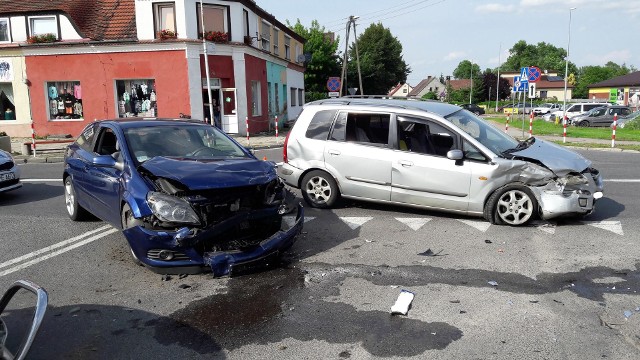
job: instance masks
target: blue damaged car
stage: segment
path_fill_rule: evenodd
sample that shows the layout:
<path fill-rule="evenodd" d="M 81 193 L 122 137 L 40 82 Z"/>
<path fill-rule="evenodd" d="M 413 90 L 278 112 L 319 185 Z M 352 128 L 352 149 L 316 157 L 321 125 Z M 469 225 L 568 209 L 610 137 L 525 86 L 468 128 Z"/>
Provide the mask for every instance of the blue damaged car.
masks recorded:
<path fill-rule="evenodd" d="M 281 220 L 287 209 L 283 184 L 277 176 L 274 163 L 260 160 L 220 130 L 204 123 L 184 120 L 161 119 L 109 120 L 95 122 L 87 126 L 66 152 L 63 176 L 66 208 L 71 220 L 80 220 L 89 213 L 121 229 L 129 244 L 134 261 L 161 273 L 192 273 L 211 270 L 215 277 L 242 273 L 274 263 L 278 256 L 293 244 L 304 223 L 303 207 L 299 204 L 294 224 L 290 226 Z"/>

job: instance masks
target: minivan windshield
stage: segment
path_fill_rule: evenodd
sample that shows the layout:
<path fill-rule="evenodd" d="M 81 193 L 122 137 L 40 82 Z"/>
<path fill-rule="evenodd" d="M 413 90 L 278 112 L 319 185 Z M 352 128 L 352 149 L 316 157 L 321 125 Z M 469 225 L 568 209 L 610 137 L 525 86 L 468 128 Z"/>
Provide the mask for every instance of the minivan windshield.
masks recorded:
<path fill-rule="evenodd" d="M 445 117 L 450 122 L 471 136 L 496 154 L 500 154 L 518 147 L 519 143 L 517 140 L 504 133 L 473 114 L 466 110 L 462 109 Z"/>

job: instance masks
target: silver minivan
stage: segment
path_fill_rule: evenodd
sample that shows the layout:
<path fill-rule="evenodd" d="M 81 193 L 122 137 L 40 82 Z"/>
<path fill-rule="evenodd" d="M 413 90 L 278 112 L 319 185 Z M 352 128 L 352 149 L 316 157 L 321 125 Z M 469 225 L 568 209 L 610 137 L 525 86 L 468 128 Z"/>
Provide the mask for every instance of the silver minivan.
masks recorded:
<path fill-rule="evenodd" d="M 288 185 L 301 189 L 302 196 L 312 207 L 327 208 L 334 206 L 341 197 L 382 203 L 397 204 L 485 217 L 489 221 L 496 224 L 523 225 L 537 217 L 545 219 L 591 214 L 596 200 L 602 197 L 603 185 L 602 177 L 586 158 L 565 148 L 534 137 L 520 142 L 465 109 L 442 102 L 375 98 L 339 98 L 316 101 L 306 105 L 285 141 L 283 162 L 278 168 L 278 174 Z"/>

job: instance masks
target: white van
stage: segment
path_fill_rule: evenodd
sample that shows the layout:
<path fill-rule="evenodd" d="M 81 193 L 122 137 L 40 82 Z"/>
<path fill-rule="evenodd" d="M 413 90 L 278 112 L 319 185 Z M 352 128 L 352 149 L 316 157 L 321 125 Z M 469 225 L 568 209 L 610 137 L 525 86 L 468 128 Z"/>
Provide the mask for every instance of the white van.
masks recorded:
<path fill-rule="evenodd" d="M 610 106 L 610 103 L 574 103 L 572 104 L 567 104 L 568 107 L 566 111 L 566 115 L 568 119 L 570 119 L 575 116 L 585 113 L 595 108 L 605 106 Z M 553 112 L 552 112 L 550 117 L 550 121 L 555 121 L 555 119 L 562 119 L 563 115 L 563 110 L 558 110 Z"/>

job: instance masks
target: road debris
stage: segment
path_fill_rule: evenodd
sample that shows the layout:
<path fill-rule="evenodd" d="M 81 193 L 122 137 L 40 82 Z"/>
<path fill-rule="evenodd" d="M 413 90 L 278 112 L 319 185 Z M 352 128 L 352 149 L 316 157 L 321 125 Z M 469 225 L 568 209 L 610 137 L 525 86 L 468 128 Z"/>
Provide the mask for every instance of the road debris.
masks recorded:
<path fill-rule="evenodd" d="M 492 286 L 496 287 L 498 286 L 498 282 L 491 280 L 493 281 L 488 281 L 488 284 Z"/>
<path fill-rule="evenodd" d="M 454 300 L 450 300 L 450 303 L 459 304 L 460 302 L 460 300 L 456 300 L 458 299 Z"/>
<path fill-rule="evenodd" d="M 413 299 L 415 295 L 413 292 L 402 289 L 395 303 L 391 308 L 391 315 L 407 315 L 409 309 L 411 305 Z"/>
<path fill-rule="evenodd" d="M 166 274 L 162 276 L 162 281 L 170 281 L 172 278 L 173 277 L 167 274 Z"/>
<path fill-rule="evenodd" d="M 439 255 L 441 254 L 443 250 L 438 251 L 440 252 L 434 253 L 430 248 L 425 251 L 421 253 L 419 253 L 416 255 L 425 256 L 433 257 L 438 256 L 445 256 L 443 255 Z"/>
<path fill-rule="evenodd" d="M 483 241 L 487 244 L 492 244 L 492 241 L 487 239 Z"/>
<path fill-rule="evenodd" d="M 182 289 L 187 289 L 192 287 L 190 286 L 192 285 L 183 284 L 179 285 L 179 288 Z"/>
<path fill-rule="evenodd" d="M 627 311 L 624 311 L 624 315 L 626 319 L 629 319 L 633 314 L 633 312 L 629 310 L 625 310 Z"/>

